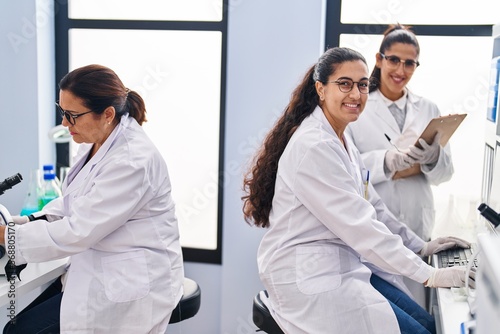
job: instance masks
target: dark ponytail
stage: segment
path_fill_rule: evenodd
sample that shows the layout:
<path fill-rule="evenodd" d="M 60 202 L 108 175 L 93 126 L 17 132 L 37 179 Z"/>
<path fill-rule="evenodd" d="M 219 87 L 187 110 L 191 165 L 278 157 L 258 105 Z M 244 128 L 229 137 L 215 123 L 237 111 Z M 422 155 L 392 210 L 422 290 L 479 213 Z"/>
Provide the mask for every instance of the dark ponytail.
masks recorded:
<path fill-rule="evenodd" d="M 136 91 L 129 90 L 124 109 L 124 112 L 128 112 L 131 117 L 135 118 L 137 122 L 141 125 L 147 121 L 146 116 L 146 112 L 144 100 L 142 98 Z"/>
<path fill-rule="evenodd" d="M 60 90 L 66 90 L 83 100 L 84 105 L 98 114 L 102 114 L 106 108 L 113 106 L 116 112 L 115 119 L 119 118 L 126 113 L 135 118 L 140 125 L 146 121 L 146 110 L 144 101 L 139 94 L 126 88 L 115 72 L 105 66 L 93 64 L 78 68 L 65 75 L 59 83 Z"/>

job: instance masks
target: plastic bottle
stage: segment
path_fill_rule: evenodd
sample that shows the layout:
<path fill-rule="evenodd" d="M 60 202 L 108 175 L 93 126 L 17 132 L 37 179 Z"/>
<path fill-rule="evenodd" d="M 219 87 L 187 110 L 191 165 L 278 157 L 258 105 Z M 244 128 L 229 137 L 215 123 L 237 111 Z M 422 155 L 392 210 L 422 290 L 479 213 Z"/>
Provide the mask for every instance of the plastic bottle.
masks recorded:
<path fill-rule="evenodd" d="M 29 215 L 35 212 L 39 211 L 38 195 L 40 190 L 40 183 L 41 179 L 40 170 L 36 169 L 31 171 L 30 175 L 30 179 L 28 187 L 28 191 L 24 200 L 22 209 L 19 215 Z"/>
<path fill-rule="evenodd" d="M 54 167 L 53 165 L 43 165 L 43 181 L 40 190 L 38 198 L 38 209 L 40 210 L 48 203 L 52 200 L 62 195 L 61 190 L 56 179 Z"/>

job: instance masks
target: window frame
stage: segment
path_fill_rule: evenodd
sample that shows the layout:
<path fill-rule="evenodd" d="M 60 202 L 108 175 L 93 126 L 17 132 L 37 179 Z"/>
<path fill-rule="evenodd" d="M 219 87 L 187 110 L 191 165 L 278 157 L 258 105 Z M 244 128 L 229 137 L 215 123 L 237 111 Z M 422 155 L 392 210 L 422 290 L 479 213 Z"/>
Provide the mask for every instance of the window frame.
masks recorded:
<path fill-rule="evenodd" d="M 195 31 L 217 31 L 221 32 L 222 43 L 221 54 L 220 120 L 219 133 L 218 186 L 217 211 L 217 248 L 213 250 L 186 247 L 182 247 L 184 261 L 217 264 L 222 264 L 223 191 L 224 177 L 224 145 L 226 96 L 227 39 L 227 26 L 228 18 L 227 1 L 222 1 L 222 21 L 153 21 L 131 20 L 107 20 L 85 19 L 71 19 L 68 15 L 68 1 L 56 1 L 54 9 L 55 39 L 55 83 L 56 101 L 59 93 L 58 83 L 69 70 L 69 31 L 76 28 L 89 29 L 149 30 L 172 30 Z M 57 171 L 61 167 L 69 166 L 70 159 L 69 144 L 56 144 L 56 159 Z M 55 124 L 60 124 L 62 120 L 60 115 L 55 110 Z"/>
<path fill-rule="evenodd" d="M 327 0 L 326 7 L 325 38 L 325 50 L 332 47 L 339 47 L 340 34 L 358 34 L 381 35 L 387 29 L 387 24 L 345 24 L 341 22 L 341 10 L 342 0 Z M 418 36 L 492 36 L 492 25 L 426 25 L 410 24 L 414 33 Z"/>

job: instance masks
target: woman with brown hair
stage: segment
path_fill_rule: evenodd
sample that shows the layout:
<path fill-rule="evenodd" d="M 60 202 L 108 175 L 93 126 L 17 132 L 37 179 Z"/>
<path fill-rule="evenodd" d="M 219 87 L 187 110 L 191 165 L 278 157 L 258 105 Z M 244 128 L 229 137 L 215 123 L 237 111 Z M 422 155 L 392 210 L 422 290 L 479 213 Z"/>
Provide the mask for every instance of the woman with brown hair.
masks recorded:
<path fill-rule="evenodd" d="M 111 69 L 98 65 L 89 65 L 73 70 L 60 81 L 59 101 L 56 105 L 62 117 L 62 125 L 67 127 L 75 142 L 81 144 L 74 162 L 62 186 L 63 196 L 51 201 L 39 212 L 29 217 L 15 217 L 15 264 L 46 261 L 70 256 L 70 265 L 62 280 L 58 280 L 4 328 L 4 333 L 165 333 L 172 312 L 183 294 L 183 265 L 177 220 L 166 163 L 140 125 L 147 119 L 144 100 L 134 91 L 127 89 Z M 4 231 L 0 229 L 0 236 L 4 237 Z"/>
<path fill-rule="evenodd" d="M 424 262 L 416 253 L 421 251 L 430 252 L 460 244 L 466 246 L 460 239 L 446 238 L 427 244 L 393 216 L 377 195 L 370 183 L 359 153 L 344 132 L 348 124 L 357 121 L 365 105 L 369 90 L 368 70 L 364 56 L 348 48 L 333 48 L 326 51 L 309 70 L 292 95 L 291 100 L 282 115 L 266 137 L 244 182 L 244 216 L 248 223 L 269 229 L 262 239 L 258 252 L 259 275 L 269 295 L 268 303 L 274 318 L 286 334 L 302 333 L 433 333 L 435 329 L 434 320 L 429 314 L 396 287 L 372 274 L 371 264 L 390 274 L 403 275 L 432 287 L 464 286 L 465 268 L 435 269 Z"/>

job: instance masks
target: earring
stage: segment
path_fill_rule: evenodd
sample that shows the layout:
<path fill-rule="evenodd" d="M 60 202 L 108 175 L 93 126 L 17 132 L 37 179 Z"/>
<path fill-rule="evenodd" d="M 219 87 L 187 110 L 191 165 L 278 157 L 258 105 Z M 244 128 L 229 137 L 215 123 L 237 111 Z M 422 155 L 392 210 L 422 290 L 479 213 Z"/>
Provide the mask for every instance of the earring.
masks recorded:
<path fill-rule="evenodd" d="M 323 101 L 324 100 L 324 96 L 320 96 L 320 100 Z"/>

